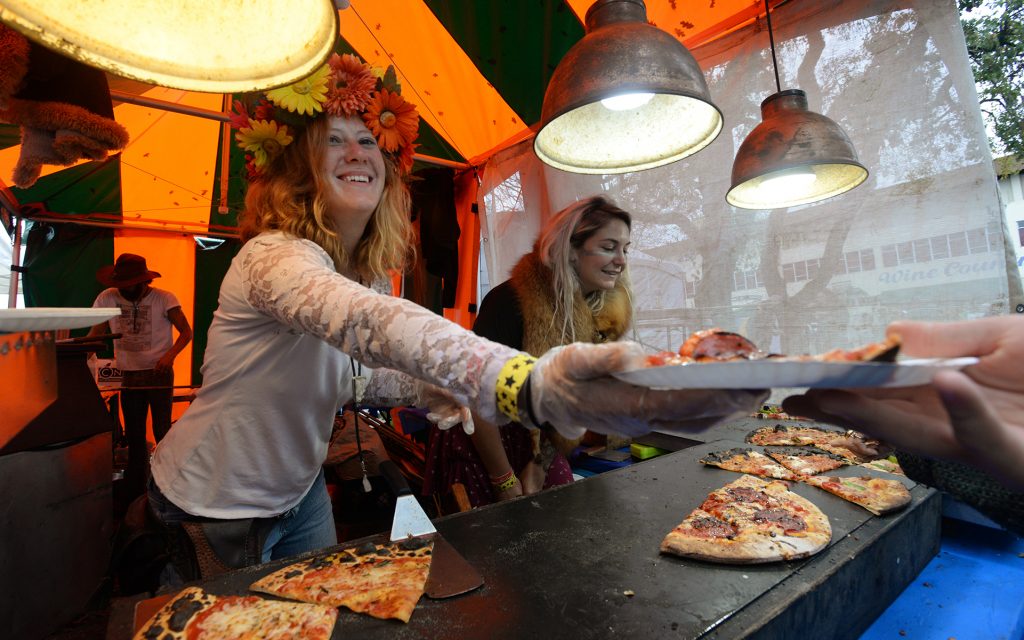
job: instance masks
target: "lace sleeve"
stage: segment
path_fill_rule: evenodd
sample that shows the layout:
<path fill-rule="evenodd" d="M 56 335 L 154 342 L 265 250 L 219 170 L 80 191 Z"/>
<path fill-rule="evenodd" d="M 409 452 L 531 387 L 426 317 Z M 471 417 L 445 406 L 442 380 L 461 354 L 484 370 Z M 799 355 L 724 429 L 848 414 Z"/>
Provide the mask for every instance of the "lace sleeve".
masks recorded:
<path fill-rule="evenodd" d="M 246 248 L 241 265 L 248 301 L 259 311 L 290 327 L 321 338 L 369 367 L 394 369 L 447 390 L 460 402 L 490 421 L 500 423 L 507 422 L 497 410 L 494 389 L 499 370 L 517 351 L 482 338 L 412 302 L 372 291 L 338 274 L 326 253 L 315 243 L 275 234 L 254 238 Z M 384 383 L 395 373 L 389 373 L 377 382 Z"/>
<path fill-rule="evenodd" d="M 420 381 L 409 375 L 393 369 L 374 369 L 369 379 L 362 404 L 374 406 L 391 407 L 413 405 L 418 401 Z"/>

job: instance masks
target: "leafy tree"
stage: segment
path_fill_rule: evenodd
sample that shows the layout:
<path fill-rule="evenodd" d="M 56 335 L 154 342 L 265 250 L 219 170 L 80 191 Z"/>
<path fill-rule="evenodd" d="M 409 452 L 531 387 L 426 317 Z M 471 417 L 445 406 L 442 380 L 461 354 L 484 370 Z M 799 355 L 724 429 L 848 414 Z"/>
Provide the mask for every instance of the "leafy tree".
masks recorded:
<path fill-rule="evenodd" d="M 1024 0 L 958 0 L 968 51 L 978 88 L 981 109 L 993 126 L 995 139 L 990 141 L 994 151 L 1024 157 Z"/>

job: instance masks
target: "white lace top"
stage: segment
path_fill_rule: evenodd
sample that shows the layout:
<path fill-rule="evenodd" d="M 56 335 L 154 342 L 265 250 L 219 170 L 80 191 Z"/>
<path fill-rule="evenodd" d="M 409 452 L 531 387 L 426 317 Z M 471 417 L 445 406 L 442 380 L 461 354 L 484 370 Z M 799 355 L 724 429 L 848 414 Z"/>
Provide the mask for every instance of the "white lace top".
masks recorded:
<path fill-rule="evenodd" d="M 325 457 L 335 412 L 351 398 L 351 370 L 349 355 L 373 370 L 363 403 L 394 407 L 414 400 L 415 377 L 443 388 L 488 420 L 502 424 L 495 403 L 494 387 L 500 367 L 518 351 L 486 340 L 413 303 L 371 290 L 337 273 L 329 256 L 317 244 L 271 231 L 245 244 L 233 261 L 223 281 L 202 368 L 203 384 L 191 406 L 156 448 L 152 465 L 153 477 L 163 493 L 180 508 L 194 515 L 218 518 L 266 517 L 281 514 L 298 504 L 314 480 Z"/>

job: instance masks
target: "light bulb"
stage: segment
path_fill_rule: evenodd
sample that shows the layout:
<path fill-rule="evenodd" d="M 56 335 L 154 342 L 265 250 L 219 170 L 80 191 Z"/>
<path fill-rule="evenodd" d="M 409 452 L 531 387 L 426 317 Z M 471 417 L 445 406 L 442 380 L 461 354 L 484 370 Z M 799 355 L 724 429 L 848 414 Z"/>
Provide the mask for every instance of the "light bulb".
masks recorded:
<path fill-rule="evenodd" d="M 795 192 L 802 192 L 812 185 L 816 179 L 814 171 L 809 168 L 800 168 L 783 171 L 762 180 L 757 190 L 770 198 L 777 199 Z"/>
<path fill-rule="evenodd" d="M 615 111 L 623 111 L 633 109 L 644 105 L 651 101 L 655 94 L 651 93 L 628 93 L 602 99 L 601 102 L 607 109 Z"/>

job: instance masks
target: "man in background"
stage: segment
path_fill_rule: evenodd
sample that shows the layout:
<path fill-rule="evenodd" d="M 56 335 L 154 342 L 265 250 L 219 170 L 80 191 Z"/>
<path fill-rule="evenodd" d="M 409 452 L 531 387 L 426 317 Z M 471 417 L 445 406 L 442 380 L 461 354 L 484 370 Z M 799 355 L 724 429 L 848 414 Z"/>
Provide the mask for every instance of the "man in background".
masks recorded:
<path fill-rule="evenodd" d="M 92 328 L 88 335 L 121 334 L 114 341 L 115 361 L 123 376 L 120 400 L 129 458 L 125 479 L 131 498 L 144 492 L 149 466 L 146 433 L 147 411 L 151 413 L 154 437 L 158 443 L 170 429 L 173 394 L 173 364 L 176 357 L 192 339 L 192 330 L 176 297 L 172 292 L 152 287 L 151 282 L 162 274 L 148 269 L 145 257 L 124 253 L 119 256 L 114 264 L 97 270 L 97 281 L 109 287 L 97 296 L 92 307 L 119 307 L 120 315 Z M 177 339 L 173 338 L 172 327 L 178 331 Z"/>

